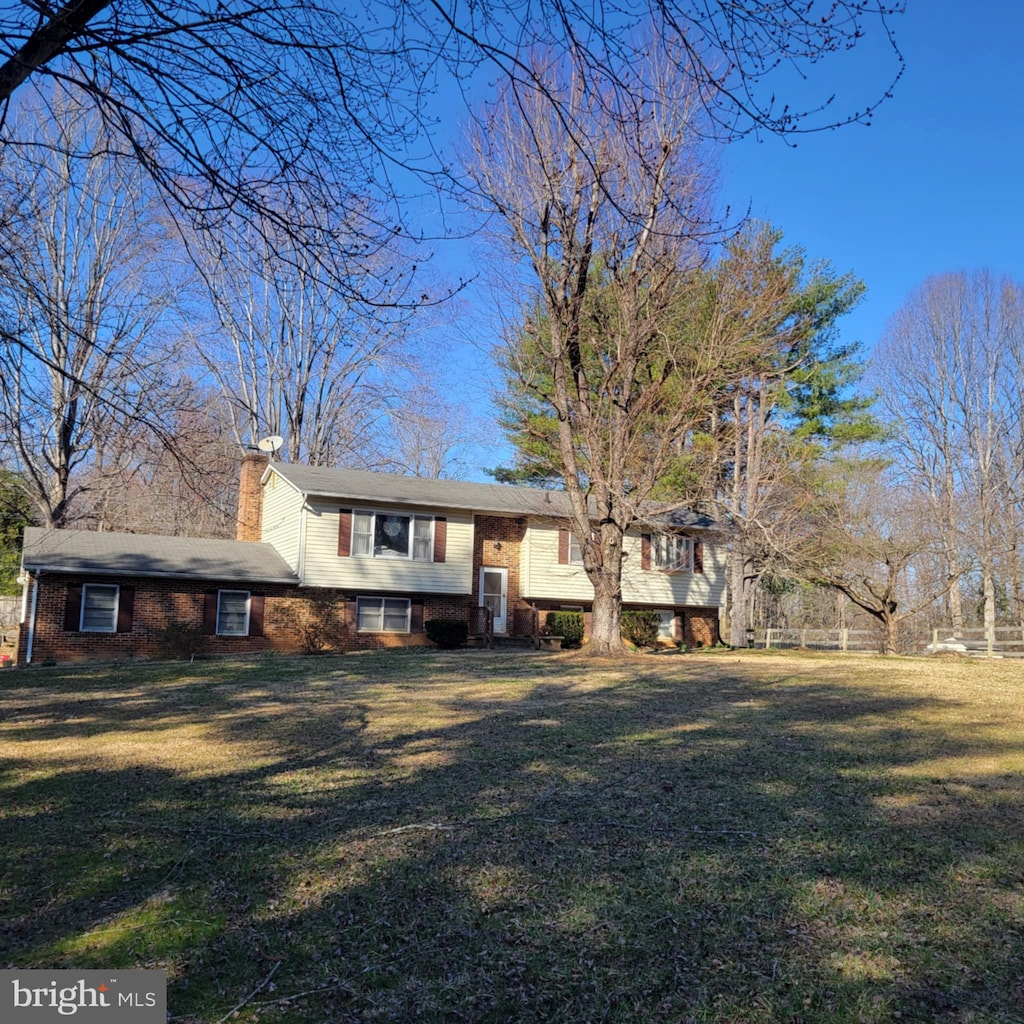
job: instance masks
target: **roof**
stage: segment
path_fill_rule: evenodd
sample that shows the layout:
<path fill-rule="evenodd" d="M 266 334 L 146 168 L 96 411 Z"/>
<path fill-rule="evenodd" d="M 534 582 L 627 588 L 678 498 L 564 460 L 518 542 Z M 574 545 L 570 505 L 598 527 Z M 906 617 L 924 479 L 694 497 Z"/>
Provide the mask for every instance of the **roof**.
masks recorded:
<path fill-rule="evenodd" d="M 568 518 L 571 512 L 568 494 L 563 491 L 377 473 L 368 471 L 314 467 L 274 461 L 270 467 L 307 497 L 328 498 L 398 505 L 430 506 L 478 512 L 489 512 L 510 515 Z M 676 528 L 710 529 L 716 525 L 711 518 L 686 510 L 675 510 L 664 514 L 652 513 Z"/>
<path fill-rule="evenodd" d="M 65 573 L 92 573 L 108 575 L 298 584 L 299 578 L 270 544 L 244 541 L 49 529 L 30 527 L 25 530 L 22 563 L 26 570 Z"/>

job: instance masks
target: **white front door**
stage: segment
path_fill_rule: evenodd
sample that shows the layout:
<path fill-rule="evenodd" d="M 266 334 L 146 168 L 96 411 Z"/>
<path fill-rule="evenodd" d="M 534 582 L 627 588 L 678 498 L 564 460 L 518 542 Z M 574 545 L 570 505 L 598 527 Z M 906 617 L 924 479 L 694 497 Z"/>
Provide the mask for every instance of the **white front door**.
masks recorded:
<path fill-rule="evenodd" d="M 507 603 L 507 569 L 482 567 L 480 571 L 479 605 L 490 609 L 493 616 L 493 629 L 495 633 L 506 633 Z"/>

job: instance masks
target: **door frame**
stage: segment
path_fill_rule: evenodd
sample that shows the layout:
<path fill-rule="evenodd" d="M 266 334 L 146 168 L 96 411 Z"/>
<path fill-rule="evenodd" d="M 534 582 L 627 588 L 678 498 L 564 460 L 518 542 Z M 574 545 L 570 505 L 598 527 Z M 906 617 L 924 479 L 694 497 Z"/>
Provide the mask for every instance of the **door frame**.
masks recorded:
<path fill-rule="evenodd" d="M 501 574 L 501 604 L 502 614 L 500 620 L 496 617 L 494 621 L 494 632 L 504 634 L 508 632 L 508 569 L 504 567 L 486 566 L 481 566 L 479 571 L 478 606 L 485 607 L 484 581 L 486 572 Z"/>

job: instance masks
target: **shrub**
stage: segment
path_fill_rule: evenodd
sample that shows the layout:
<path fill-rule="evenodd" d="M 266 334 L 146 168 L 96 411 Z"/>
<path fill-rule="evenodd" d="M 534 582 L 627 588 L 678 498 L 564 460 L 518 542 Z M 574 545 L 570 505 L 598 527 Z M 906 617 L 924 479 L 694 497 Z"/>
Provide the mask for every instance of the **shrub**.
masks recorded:
<path fill-rule="evenodd" d="M 441 649 L 450 650 L 463 646 L 468 640 L 468 624 L 465 620 L 440 618 L 427 621 L 424 626 L 427 637 Z"/>
<path fill-rule="evenodd" d="M 584 632 L 584 616 L 582 612 L 562 611 L 548 611 L 546 618 L 546 625 L 549 632 L 553 635 L 563 637 L 562 649 L 578 649 L 582 644 Z"/>
<path fill-rule="evenodd" d="M 621 622 L 621 633 L 624 638 L 640 648 L 651 647 L 656 644 L 661 623 L 661 618 L 658 612 L 650 610 L 629 610 L 622 613 Z"/>
<path fill-rule="evenodd" d="M 184 622 L 178 621 L 170 623 L 158 633 L 159 642 L 169 657 L 183 660 L 190 659 L 203 650 L 205 637 L 202 627 L 197 625 L 191 625 Z"/>
<path fill-rule="evenodd" d="M 324 590 L 311 592 L 300 600 L 290 601 L 280 612 L 281 622 L 298 636 L 303 654 L 313 655 L 338 647 L 342 641 L 344 628 L 343 621 L 344 600 L 337 591 Z"/>

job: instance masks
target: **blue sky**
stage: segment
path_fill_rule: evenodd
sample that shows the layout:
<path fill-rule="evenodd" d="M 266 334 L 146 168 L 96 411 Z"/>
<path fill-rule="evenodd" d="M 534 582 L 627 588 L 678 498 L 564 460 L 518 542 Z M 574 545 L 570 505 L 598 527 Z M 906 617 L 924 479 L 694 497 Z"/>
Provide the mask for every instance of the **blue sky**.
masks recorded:
<path fill-rule="evenodd" d="M 878 110 L 870 127 L 856 125 L 799 137 L 795 148 L 776 138 L 748 138 L 725 147 L 722 157 L 722 202 L 772 223 L 785 233 L 786 244 L 801 245 L 811 258 L 827 258 L 838 272 L 852 271 L 868 285 L 865 301 L 841 323 L 841 340 L 861 342 L 868 354 L 884 330 L 887 320 L 930 274 L 986 268 L 1024 281 L 1024 120 L 1021 69 L 1024 64 L 1024 4 L 1014 0 L 909 0 L 907 13 L 892 22 L 907 67 L 892 96 Z M 808 87 L 821 96 L 835 90 L 838 110 L 857 109 L 887 86 L 897 68 L 890 48 L 876 33 L 848 55 L 822 61 Z M 452 400 L 469 400 L 482 410 L 486 388 L 468 383 L 485 375 L 495 382 L 479 350 L 458 359 L 460 381 Z M 486 445 L 469 463 L 492 466 L 508 456 Z M 471 478 L 487 479 L 471 469 Z"/>
<path fill-rule="evenodd" d="M 750 139 L 729 146 L 724 156 L 723 194 L 732 203 L 778 225 L 790 243 L 803 246 L 811 257 L 827 257 L 839 271 L 852 271 L 867 284 L 867 299 L 842 325 L 843 340 L 860 340 L 869 351 L 884 331 L 887 320 L 929 276 L 949 271 L 987 269 L 1024 280 L 1024 119 L 1021 68 L 1024 63 L 1024 5 L 1014 0 L 910 0 L 907 13 L 893 22 L 907 68 L 891 99 L 880 107 L 871 127 L 854 126 L 801 138 L 795 150 L 774 137 L 761 142 Z M 840 96 L 855 95 L 864 82 L 885 85 L 893 59 L 869 45 L 835 67 L 840 73 L 831 83 Z"/>

